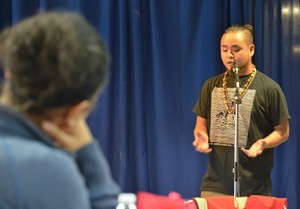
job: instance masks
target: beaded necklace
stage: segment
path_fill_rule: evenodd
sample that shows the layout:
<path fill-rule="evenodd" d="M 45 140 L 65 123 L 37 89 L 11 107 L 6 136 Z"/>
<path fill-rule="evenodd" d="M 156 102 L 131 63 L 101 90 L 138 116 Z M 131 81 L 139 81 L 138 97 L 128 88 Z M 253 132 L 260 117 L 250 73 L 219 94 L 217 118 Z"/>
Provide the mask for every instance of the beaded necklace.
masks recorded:
<path fill-rule="evenodd" d="M 231 114 L 233 113 L 235 108 L 233 99 L 231 102 L 228 93 L 227 83 L 227 79 L 229 72 L 229 70 L 227 70 L 224 74 L 222 88 L 223 86 L 223 99 L 225 107 L 226 107 L 227 113 Z M 250 76 L 247 81 L 243 87 L 243 88 L 239 96 L 240 101 L 246 93 L 246 92 L 251 84 L 255 76 L 256 72 L 256 68 L 253 64 L 253 70 Z"/>

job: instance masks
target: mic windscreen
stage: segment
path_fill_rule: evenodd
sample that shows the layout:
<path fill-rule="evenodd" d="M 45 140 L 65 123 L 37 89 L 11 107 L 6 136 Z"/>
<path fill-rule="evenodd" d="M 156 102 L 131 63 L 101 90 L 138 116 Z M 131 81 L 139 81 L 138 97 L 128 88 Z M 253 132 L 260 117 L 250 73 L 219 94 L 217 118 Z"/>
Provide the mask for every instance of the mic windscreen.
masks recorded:
<path fill-rule="evenodd" d="M 232 68 L 231 67 L 232 72 L 238 74 L 239 70 L 239 68 L 237 64 L 235 63 L 233 63 Z"/>

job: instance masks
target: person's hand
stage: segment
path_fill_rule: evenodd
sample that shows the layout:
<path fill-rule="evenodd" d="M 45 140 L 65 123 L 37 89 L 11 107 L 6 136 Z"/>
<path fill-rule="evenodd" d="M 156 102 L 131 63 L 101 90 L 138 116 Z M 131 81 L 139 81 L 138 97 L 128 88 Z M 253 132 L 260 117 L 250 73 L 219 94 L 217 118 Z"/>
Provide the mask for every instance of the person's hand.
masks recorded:
<path fill-rule="evenodd" d="M 193 142 L 193 146 L 195 147 L 195 150 L 203 153 L 207 153 L 206 154 L 211 152 L 212 150 L 213 149 L 209 148 L 208 138 L 207 135 L 204 135 L 199 132 L 195 132 L 194 136 L 195 138 Z"/>
<path fill-rule="evenodd" d="M 253 158 L 257 157 L 258 155 L 262 154 L 263 151 L 266 145 L 266 141 L 262 139 L 261 139 L 257 141 L 250 147 L 250 149 L 248 150 L 244 148 L 241 148 L 242 150 L 248 157 Z"/>
<path fill-rule="evenodd" d="M 77 151 L 83 147 L 91 143 L 93 138 L 89 128 L 84 118 L 83 118 L 81 119 L 80 119 L 74 124 L 72 128 L 64 129 L 63 129 L 59 127 L 55 124 L 49 121 L 43 121 L 41 125 L 42 129 L 53 139 L 58 146 L 64 149 L 72 152 L 76 152 Z"/>

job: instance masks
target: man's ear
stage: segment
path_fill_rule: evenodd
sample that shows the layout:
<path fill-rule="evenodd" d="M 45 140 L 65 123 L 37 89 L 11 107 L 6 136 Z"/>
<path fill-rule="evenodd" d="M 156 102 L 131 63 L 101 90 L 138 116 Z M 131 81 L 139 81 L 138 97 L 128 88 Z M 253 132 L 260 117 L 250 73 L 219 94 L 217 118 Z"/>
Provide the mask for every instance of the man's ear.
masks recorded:
<path fill-rule="evenodd" d="M 65 125 L 70 128 L 72 128 L 76 122 L 80 119 L 85 118 L 87 117 L 90 111 L 91 107 L 91 102 L 87 100 L 84 100 L 80 102 L 69 107 L 65 113 L 64 117 Z"/>
<path fill-rule="evenodd" d="M 253 56 L 255 52 L 255 45 L 253 44 L 251 44 L 249 48 L 250 50 L 250 55 Z"/>

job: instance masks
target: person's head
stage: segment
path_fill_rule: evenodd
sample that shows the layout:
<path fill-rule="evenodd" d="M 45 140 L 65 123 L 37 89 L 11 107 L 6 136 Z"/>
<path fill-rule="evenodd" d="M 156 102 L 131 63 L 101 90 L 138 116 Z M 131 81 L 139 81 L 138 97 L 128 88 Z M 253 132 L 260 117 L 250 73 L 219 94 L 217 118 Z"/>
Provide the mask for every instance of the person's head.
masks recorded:
<path fill-rule="evenodd" d="M 252 57 L 255 51 L 255 47 L 253 41 L 253 31 L 251 25 L 233 25 L 226 29 L 222 36 L 220 45 L 221 55 L 222 60 L 224 65 L 225 65 L 226 69 L 230 69 L 234 60 L 238 66 L 247 73 L 250 69 L 252 65 Z"/>
<path fill-rule="evenodd" d="M 92 104 L 92 100 L 97 98 L 97 95 L 103 87 L 107 80 L 109 56 L 102 40 L 98 32 L 81 16 L 77 14 L 66 12 L 49 12 L 35 15 L 22 21 L 18 24 L 9 30 L 9 36 L 6 35 L 4 42 L 4 47 L 1 47 L 2 54 L 6 77 L 3 95 L 5 102 L 9 101 L 9 105 L 29 115 L 46 115 L 47 113 L 57 109 L 73 107 L 84 102 L 86 110 Z"/>

